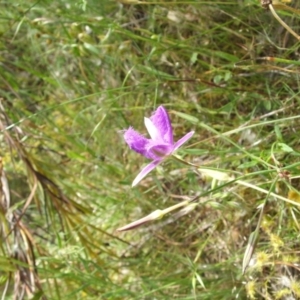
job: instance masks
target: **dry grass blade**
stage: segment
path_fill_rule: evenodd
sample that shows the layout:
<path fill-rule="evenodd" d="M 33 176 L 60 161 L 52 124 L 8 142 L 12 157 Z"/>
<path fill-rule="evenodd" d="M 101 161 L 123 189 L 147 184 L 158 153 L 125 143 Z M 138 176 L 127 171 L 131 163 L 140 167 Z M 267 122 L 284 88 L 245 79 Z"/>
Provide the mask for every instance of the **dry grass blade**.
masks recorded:
<path fill-rule="evenodd" d="M 25 148 L 20 141 L 24 136 L 23 130 L 15 125 L 11 127 L 16 136 L 13 136 L 5 129 L 11 125 L 11 123 L 6 114 L 2 103 L 0 101 L 0 110 L 1 114 L 0 119 L 0 130 L 4 133 L 5 139 L 8 145 L 11 150 L 11 152 L 15 151 L 19 156 L 26 168 L 28 173 L 28 177 L 31 178 L 32 188 L 32 192 L 23 208 L 22 212 L 24 213 L 32 200 L 34 199 L 33 194 L 37 187 L 37 183 L 42 187 L 46 195 L 48 195 L 57 211 L 67 211 L 70 213 L 77 211 L 82 212 L 88 212 L 88 210 L 74 201 L 70 199 L 63 194 L 58 186 L 44 171 L 42 166 L 32 157 L 27 152 Z"/>
<path fill-rule="evenodd" d="M 33 297 L 38 290 L 42 293 L 40 282 L 36 269 L 36 264 L 34 252 L 34 240 L 28 229 L 20 220 L 21 218 L 16 211 L 12 211 L 10 207 L 10 194 L 8 182 L 3 167 L 2 158 L 0 158 L 0 165 L 1 183 L 0 190 L 1 198 L 0 196 L 1 216 L 1 233 L 6 249 L 2 248 L 5 252 L 4 255 L 13 259 L 11 263 L 12 267 L 15 270 L 7 277 L 13 278 L 14 288 L 14 300 L 20 300 Z M 8 281 L 2 295 L 2 299 L 6 297 L 9 281 Z M 47 299 L 44 295 L 41 299 Z"/>
<path fill-rule="evenodd" d="M 16 271 L 14 273 L 14 299 L 19 300 L 33 297 L 37 291 L 43 292 L 40 284 L 40 280 L 37 272 L 34 251 L 34 241 L 32 236 L 30 233 L 28 228 L 19 220 L 19 217 L 15 212 L 13 220 L 14 231 L 13 229 L 14 242 L 12 254 L 11 254 L 15 262 Z M 47 298 L 44 294 L 40 299 L 46 300 Z M 15 222 L 18 220 L 18 223 Z"/>
<path fill-rule="evenodd" d="M 300 40 L 300 36 L 294 31 L 279 17 L 274 8 L 272 4 L 271 5 L 270 3 L 269 8 L 273 15 L 280 24 L 290 33 L 297 39 Z"/>
<path fill-rule="evenodd" d="M 256 227 L 255 231 L 252 232 L 249 237 L 247 246 L 245 252 L 242 265 L 242 274 L 244 274 L 247 268 L 248 267 L 254 252 L 258 241 L 259 236 L 259 232 L 263 216 L 264 212 L 264 205 L 259 209 L 261 209 L 258 222 Z"/>
<path fill-rule="evenodd" d="M 63 230 L 66 224 L 70 230 L 81 223 L 81 216 L 89 210 L 66 197 L 59 187 L 48 175 L 43 168 L 26 150 L 21 141 L 25 134 L 19 126 L 11 126 L 12 123 L 6 113 L 2 101 L 0 104 L 0 129 L 4 135 L 4 139 L 9 147 L 12 157 L 17 153 L 27 173 L 28 182 L 30 186 L 30 193 L 20 211 L 19 207 L 11 207 L 8 181 L 3 170 L 2 158 L 0 162 L 1 188 L 0 192 L 1 222 L 1 232 L 5 247 L 4 256 L 13 258 L 12 266 L 14 267 L 13 276 L 8 276 L 14 283 L 14 289 L 13 294 L 15 300 L 19 300 L 32 297 L 37 293 L 43 295 L 39 277 L 37 271 L 34 251 L 39 252 L 39 249 L 30 230 L 23 220 L 27 212 L 28 208 L 35 204 L 43 217 L 41 206 L 44 205 L 44 210 L 54 209 L 57 214 L 56 218 L 51 212 L 49 215 L 60 220 Z M 42 189 L 44 197 L 50 199 L 50 205 L 46 204 L 37 191 Z M 5 290 L 7 292 L 9 280 Z M 5 129 L 10 126 L 10 131 Z M 46 299 L 45 295 L 40 299 Z M 68 221 L 72 218 L 72 222 Z"/>
<path fill-rule="evenodd" d="M 291 8 L 287 6 L 286 5 L 276 1 L 277 2 L 270 0 L 261 0 L 261 4 L 263 8 L 269 9 L 276 20 L 290 33 L 297 39 L 300 40 L 300 36 L 294 31 L 280 18 L 276 12 L 275 8 L 295 12 L 299 14 L 300 13 L 299 10 Z"/>

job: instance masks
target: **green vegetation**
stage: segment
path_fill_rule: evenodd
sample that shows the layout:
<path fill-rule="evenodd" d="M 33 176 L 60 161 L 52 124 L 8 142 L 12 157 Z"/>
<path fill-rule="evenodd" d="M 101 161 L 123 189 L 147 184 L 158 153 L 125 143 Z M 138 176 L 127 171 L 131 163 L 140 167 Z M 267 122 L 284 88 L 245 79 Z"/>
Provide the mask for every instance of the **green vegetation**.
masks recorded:
<path fill-rule="evenodd" d="M 257 0 L 233 1 L 160 0 L 156 1 L 120 0 L 55 0 L 5 0 L 0 3 L 0 126 L 1 133 L 0 256 L 0 288 L 3 299 L 182 299 L 300 299 L 299 259 L 300 153 L 299 41 Z M 123 140 L 122 131 L 130 126 L 146 134 L 143 118 L 163 104 L 170 114 L 176 140 L 191 130 L 195 131 L 193 138 L 177 152 L 179 160 L 167 160 L 132 189 L 132 181 L 148 160 L 130 150 Z M 299 3 L 292 0 L 287 9 L 282 4 L 274 3 L 278 15 L 295 32 L 300 34 Z M 169 209 L 168 213 L 137 228 L 122 233 L 116 230 L 146 216 L 159 209 Z"/>

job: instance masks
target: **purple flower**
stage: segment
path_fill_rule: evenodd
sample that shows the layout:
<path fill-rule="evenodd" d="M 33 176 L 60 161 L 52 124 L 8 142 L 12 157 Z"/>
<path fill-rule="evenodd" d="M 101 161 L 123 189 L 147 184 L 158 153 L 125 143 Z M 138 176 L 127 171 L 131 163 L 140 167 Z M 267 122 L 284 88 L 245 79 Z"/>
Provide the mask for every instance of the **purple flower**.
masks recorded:
<path fill-rule="evenodd" d="M 192 131 L 187 134 L 178 141 L 174 143 L 173 138 L 173 132 L 169 116 L 166 110 L 163 106 L 159 106 L 150 118 L 144 118 L 145 125 L 150 135 L 151 139 L 148 139 L 130 127 L 124 134 L 124 139 L 131 149 L 141 154 L 147 158 L 152 160 L 152 162 L 142 169 L 133 182 L 132 185 L 133 186 L 137 185 L 142 179 L 168 156 L 172 154 L 182 145 L 191 138 L 195 131 Z"/>

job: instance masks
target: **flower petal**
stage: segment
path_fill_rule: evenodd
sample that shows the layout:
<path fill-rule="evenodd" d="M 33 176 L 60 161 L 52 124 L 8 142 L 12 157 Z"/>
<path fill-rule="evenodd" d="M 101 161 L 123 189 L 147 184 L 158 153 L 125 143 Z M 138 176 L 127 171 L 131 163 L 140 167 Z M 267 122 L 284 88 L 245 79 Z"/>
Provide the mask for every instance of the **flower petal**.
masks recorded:
<path fill-rule="evenodd" d="M 161 138 L 160 134 L 158 130 L 155 126 L 151 120 L 151 119 L 144 117 L 144 123 L 150 136 L 152 140 L 160 140 Z"/>
<path fill-rule="evenodd" d="M 152 116 L 150 118 L 154 127 L 155 127 L 159 135 L 159 139 L 169 144 L 173 144 L 173 132 L 169 116 L 166 110 L 163 106 L 159 106 Z M 145 124 L 152 139 L 152 136 L 149 130 L 145 122 Z"/>
<path fill-rule="evenodd" d="M 147 149 L 151 148 L 152 144 L 152 141 L 146 138 L 142 135 L 133 129 L 131 128 L 129 128 L 129 129 L 125 131 L 124 136 L 125 141 L 129 146 L 130 148 L 140 154 L 141 154 L 147 158 L 152 159 L 153 159 L 153 157 L 148 155 L 148 153 Z"/>
<path fill-rule="evenodd" d="M 175 151 L 176 150 L 186 142 L 193 136 L 194 132 L 195 131 L 192 131 L 188 133 L 174 144 L 174 148 L 173 151 Z"/>
<path fill-rule="evenodd" d="M 155 160 L 153 161 L 141 170 L 141 171 L 134 180 L 132 184 L 132 187 L 136 186 L 142 179 L 158 165 L 162 162 L 162 159 L 158 160 Z"/>

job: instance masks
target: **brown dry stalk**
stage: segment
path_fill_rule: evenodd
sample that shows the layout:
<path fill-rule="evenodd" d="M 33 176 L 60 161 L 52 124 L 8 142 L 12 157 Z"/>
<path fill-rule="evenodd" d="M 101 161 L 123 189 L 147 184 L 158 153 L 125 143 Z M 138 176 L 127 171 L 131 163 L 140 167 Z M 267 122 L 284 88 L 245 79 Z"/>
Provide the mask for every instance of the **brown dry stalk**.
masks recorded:
<path fill-rule="evenodd" d="M 261 0 L 261 4 L 263 8 L 268 9 L 269 9 L 276 20 L 291 34 L 297 39 L 300 40 L 300 36 L 294 31 L 280 18 L 276 12 L 275 8 L 277 8 L 285 10 L 298 11 L 293 9 L 292 9 L 285 5 L 280 3 L 273 4 L 273 1 L 271 0 Z"/>

